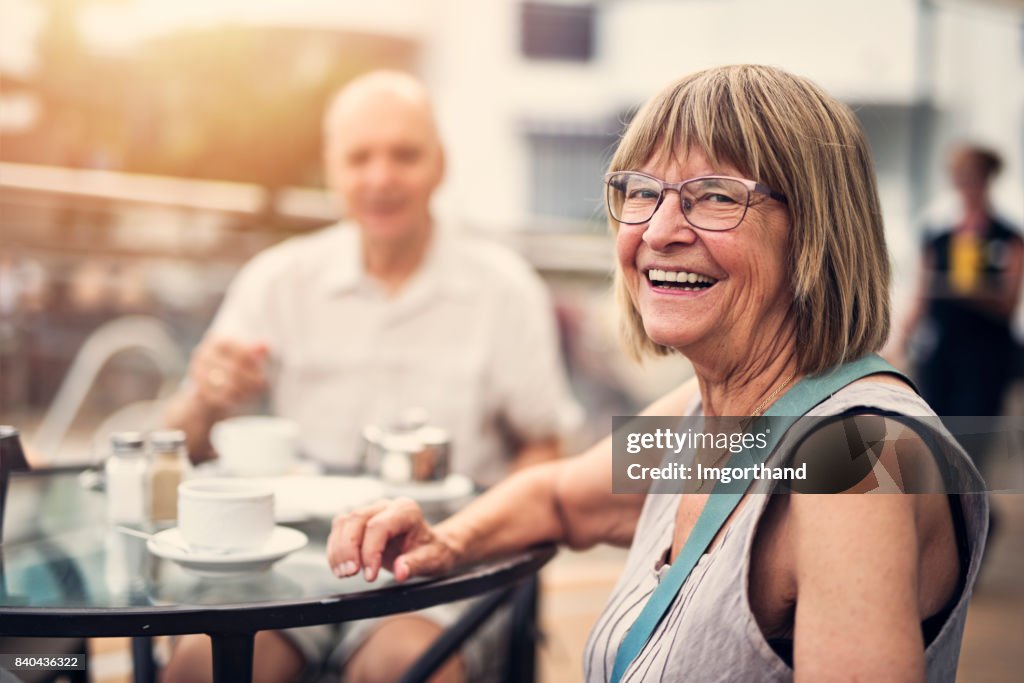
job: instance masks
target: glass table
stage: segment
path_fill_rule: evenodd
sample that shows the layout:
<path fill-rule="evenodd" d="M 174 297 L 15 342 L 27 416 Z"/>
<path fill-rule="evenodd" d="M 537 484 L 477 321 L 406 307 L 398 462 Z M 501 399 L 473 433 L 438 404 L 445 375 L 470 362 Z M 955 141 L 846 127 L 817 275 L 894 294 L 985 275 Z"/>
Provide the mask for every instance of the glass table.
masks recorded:
<path fill-rule="evenodd" d="M 556 552 L 552 546 L 539 547 L 496 562 L 463 569 L 449 576 L 400 584 L 380 580 L 371 585 L 358 576 L 340 580 L 331 573 L 324 556 L 329 520 L 313 520 L 295 525 L 309 536 L 309 545 L 275 563 L 269 571 L 225 577 L 201 577 L 147 552 L 146 540 L 122 532 L 106 523 L 104 494 L 82 487 L 78 472 L 13 474 L 9 488 L 3 543 L 0 547 L 0 636 L 69 637 L 145 636 L 204 633 L 212 637 L 214 680 L 251 681 L 253 638 L 257 631 L 356 620 L 414 610 L 506 588 L 534 575 Z"/>

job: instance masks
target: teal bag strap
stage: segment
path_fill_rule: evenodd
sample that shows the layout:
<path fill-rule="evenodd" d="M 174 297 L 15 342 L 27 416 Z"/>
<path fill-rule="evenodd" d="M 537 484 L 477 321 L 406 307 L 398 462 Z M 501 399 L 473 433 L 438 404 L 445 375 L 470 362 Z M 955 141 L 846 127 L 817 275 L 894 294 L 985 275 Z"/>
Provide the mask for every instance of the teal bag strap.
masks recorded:
<path fill-rule="evenodd" d="M 732 480 L 727 484 L 717 482 L 682 549 L 622 641 L 617 651 L 610 682 L 619 683 L 628 667 L 644 648 L 694 567 L 723 525 L 745 494 L 750 482 Z M 766 433 L 766 447 L 752 448 L 732 455 L 727 467 L 758 465 L 765 462 L 788 428 L 813 408 L 839 390 L 857 380 L 872 374 L 885 373 L 906 377 L 878 355 L 873 354 L 842 365 L 826 373 L 802 379 L 768 409 L 762 417 L 773 417 L 772 430 Z"/>

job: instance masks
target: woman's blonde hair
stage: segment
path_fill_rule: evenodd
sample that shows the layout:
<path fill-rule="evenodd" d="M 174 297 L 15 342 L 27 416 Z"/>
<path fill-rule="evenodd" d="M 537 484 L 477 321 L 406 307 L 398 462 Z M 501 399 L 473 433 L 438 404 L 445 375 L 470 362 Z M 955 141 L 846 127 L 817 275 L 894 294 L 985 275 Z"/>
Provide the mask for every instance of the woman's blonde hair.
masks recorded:
<path fill-rule="evenodd" d="M 609 171 L 636 170 L 653 158 L 670 158 L 697 147 L 713 165 L 730 164 L 747 177 L 763 183 L 788 197 L 792 248 L 787 255 L 794 301 L 792 305 L 799 372 L 813 374 L 880 349 L 887 338 L 890 324 L 889 295 L 890 270 L 871 157 L 862 130 L 851 110 L 807 80 L 770 66 L 734 65 L 696 72 L 668 86 L 641 107 L 626 131 L 610 163 Z M 645 354 L 666 355 L 675 350 L 655 343 L 646 335 L 638 309 L 617 269 L 615 291 L 623 312 L 622 331 L 628 350 L 639 359 Z"/>

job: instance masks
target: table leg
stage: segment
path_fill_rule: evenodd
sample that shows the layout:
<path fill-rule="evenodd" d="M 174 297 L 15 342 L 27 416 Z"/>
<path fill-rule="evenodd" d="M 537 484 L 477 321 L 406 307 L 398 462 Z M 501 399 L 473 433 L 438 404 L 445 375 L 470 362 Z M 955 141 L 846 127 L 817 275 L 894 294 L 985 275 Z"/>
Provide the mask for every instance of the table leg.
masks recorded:
<path fill-rule="evenodd" d="M 131 641 L 131 649 L 133 664 L 133 677 L 134 683 L 155 683 L 156 679 L 156 670 L 152 647 L 152 637 L 141 636 L 143 637 L 133 637 Z"/>
<path fill-rule="evenodd" d="M 512 630 L 508 652 L 509 661 L 505 680 L 514 683 L 533 683 L 536 679 L 537 649 L 541 635 L 538 622 L 539 602 L 539 580 L 537 575 L 533 575 L 517 589 L 513 602 L 511 622 Z"/>
<path fill-rule="evenodd" d="M 214 683 L 232 683 L 251 682 L 252 676 L 254 641 L 255 633 L 245 634 L 210 634 L 212 642 L 213 678 Z"/>

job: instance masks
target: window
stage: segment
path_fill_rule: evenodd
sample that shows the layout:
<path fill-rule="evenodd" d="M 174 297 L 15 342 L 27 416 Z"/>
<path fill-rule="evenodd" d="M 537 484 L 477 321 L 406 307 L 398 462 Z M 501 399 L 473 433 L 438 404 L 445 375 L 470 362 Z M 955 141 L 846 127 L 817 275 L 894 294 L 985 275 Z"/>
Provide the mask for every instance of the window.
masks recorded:
<path fill-rule="evenodd" d="M 526 58 L 587 62 L 593 57 L 594 9 L 591 5 L 579 4 L 562 4 L 546 2 L 523 2 L 521 6 L 521 51 Z"/>
<path fill-rule="evenodd" d="M 530 152 L 530 209 L 533 216 L 573 221 L 593 222 L 603 229 L 604 220 L 602 176 L 618 139 L 619 125 L 615 123 L 607 125 L 553 125 L 531 124 L 527 126 L 526 135 Z"/>

